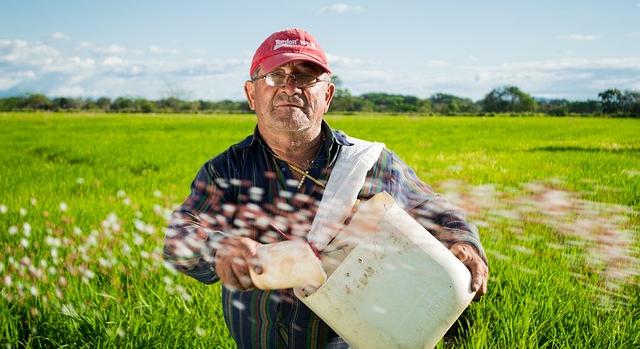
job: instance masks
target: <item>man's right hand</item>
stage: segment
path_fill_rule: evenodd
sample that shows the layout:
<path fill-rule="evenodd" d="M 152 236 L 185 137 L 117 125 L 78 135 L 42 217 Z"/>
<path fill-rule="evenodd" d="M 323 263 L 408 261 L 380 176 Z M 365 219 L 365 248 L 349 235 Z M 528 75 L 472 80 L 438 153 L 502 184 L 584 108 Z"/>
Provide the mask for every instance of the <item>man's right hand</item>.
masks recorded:
<path fill-rule="evenodd" d="M 258 265 L 255 257 L 257 248 L 261 245 L 260 243 L 245 237 L 232 236 L 224 239 L 220 242 L 220 246 L 215 256 L 216 272 L 226 287 L 244 290 L 254 288 L 249 272 L 249 267 L 253 266 L 255 272 L 260 273 L 262 269 Z"/>

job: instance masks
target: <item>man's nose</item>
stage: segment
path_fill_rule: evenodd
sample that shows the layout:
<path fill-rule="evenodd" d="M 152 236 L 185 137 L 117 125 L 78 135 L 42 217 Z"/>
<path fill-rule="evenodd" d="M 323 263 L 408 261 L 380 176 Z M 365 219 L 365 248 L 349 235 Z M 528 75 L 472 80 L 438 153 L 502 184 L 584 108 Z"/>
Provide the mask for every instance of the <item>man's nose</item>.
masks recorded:
<path fill-rule="evenodd" d="M 288 95 L 292 95 L 301 93 L 301 89 L 296 86 L 296 83 L 295 76 L 290 74 L 286 76 L 286 79 L 283 88 Z"/>

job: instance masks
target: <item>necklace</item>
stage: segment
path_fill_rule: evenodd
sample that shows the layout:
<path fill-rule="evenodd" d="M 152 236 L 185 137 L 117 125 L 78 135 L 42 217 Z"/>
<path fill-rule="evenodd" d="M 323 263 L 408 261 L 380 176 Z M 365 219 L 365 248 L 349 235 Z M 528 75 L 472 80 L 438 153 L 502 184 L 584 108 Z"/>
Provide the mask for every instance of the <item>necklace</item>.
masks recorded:
<path fill-rule="evenodd" d="M 293 170 L 303 176 L 297 186 L 297 188 L 298 192 L 301 188 L 306 178 L 307 178 L 313 182 L 317 185 L 323 188 L 327 187 L 322 182 L 310 175 L 309 176 L 308 170 L 303 170 L 297 166 L 286 160 L 282 158 L 276 154 L 272 152 L 272 153 L 275 158 L 280 160 L 284 162 Z"/>

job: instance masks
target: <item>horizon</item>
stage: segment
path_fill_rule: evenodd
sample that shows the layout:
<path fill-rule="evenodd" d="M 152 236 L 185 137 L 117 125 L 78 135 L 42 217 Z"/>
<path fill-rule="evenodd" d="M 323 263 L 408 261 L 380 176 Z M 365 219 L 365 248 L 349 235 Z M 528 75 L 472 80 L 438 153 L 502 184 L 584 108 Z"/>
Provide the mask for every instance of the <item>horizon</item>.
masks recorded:
<path fill-rule="evenodd" d="M 332 68 L 352 94 L 381 93 L 406 95 L 426 99 L 438 92 L 478 101 L 494 88 L 512 85 L 537 98 L 579 101 L 598 99 L 597 93 L 607 89 L 640 90 L 640 4 L 638 0 L 588 4 L 573 0 L 557 3 L 547 0 L 534 3 L 513 3 L 503 0 L 480 4 L 469 1 L 455 4 L 408 1 L 400 5 L 376 1 L 351 1 L 343 3 L 302 3 L 287 1 L 279 6 L 257 2 L 246 4 L 214 4 L 198 0 L 185 5 L 166 1 L 127 3 L 121 0 L 108 3 L 88 3 L 70 0 L 60 4 L 43 1 L 7 2 L 0 17 L 0 96 L 13 96 L 28 93 L 41 93 L 51 97 L 104 97 L 132 96 L 156 100 L 170 95 L 187 100 L 245 100 L 242 85 L 247 78 L 250 61 L 255 49 L 271 33 L 289 27 L 300 27 L 310 32 L 325 50 Z"/>

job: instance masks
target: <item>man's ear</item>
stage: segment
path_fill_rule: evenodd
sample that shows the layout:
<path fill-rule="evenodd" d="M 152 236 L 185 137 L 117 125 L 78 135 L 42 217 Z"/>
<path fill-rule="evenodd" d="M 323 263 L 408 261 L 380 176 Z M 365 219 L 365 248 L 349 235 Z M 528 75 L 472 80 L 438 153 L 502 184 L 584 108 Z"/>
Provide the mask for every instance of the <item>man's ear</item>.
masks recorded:
<path fill-rule="evenodd" d="M 244 85 L 244 89 L 248 104 L 250 109 L 255 111 L 255 95 L 254 97 L 255 90 L 255 86 L 253 81 L 247 80 Z"/>
<path fill-rule="evenodd" d="M 327 113 L 329 109 L 330 105 L 334 95 L 335 90 L 335 86 L 333 83 L 329 83 L 327 89 L 325 93 L 325 108 L 324 113 Z"/>

